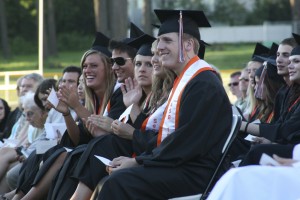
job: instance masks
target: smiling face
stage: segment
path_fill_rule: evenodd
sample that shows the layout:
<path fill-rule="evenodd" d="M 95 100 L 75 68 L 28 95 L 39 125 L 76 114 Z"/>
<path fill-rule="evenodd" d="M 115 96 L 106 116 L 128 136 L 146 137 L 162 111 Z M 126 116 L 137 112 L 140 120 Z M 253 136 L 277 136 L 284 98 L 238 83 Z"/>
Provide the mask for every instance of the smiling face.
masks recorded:
<path fill-rule="evenodd" d="M 153 68 L 153 75 L 158 77 L 162 77 L 164 74 L 163 67 L 161 65 L 160 56 L 159 58 L 158 52 L 159 51 L 155 50 L 151 52 L 153 52 L 153 55 L 151 61 Z"/>
<path fill-rule="evenodd" d="M 137 55 L 135 58 L 135 78 L 140 86 L 143 88 L 151 88 L 152 84 L 152 74 L 153 68 L 151 62 L 151 56 L 147 56 Z"/>
<path fill-rule="evenodd" d="M 179 50 L 178 43 L 178 33 L 167 33 L 159 36 L 158 40 L 157 49 L 159 53 L 159 55 L 161 59 L 162 66 L 175 71 L 178 70 L 179 67 L 181 67 L 178 62 L 178 48 Z"/>
<path fill-rule="evenodd" d="M 289 57 L 291 52 L 293 48 L 292 46 L 284 44 L 280 44 L 277 51 L 277 56 L 276 60 L 277 68 L 277 73 L 280 75 L 284 76 L 288 76 L 289 74 L 288 66 L 290 62 Z"/>
<path fill-rule="evenodd" d="M 290 81 L 294 82 L 298 84 L 300 84 L 300 55 L 294 55 L 289 57 L 290 63 L 288 66 L 289 75 Z"/>
<path fill-rule="evenodd" d="M 134 75 L 134 67 L 133 60 L 129 58 L 131 57 L 125 52 L 121 52 L 115 49 L 115 50 L 112 51 L 112 58 L 120 58 L 118 57 L 124 58 L 125 64 L 123 65 L 118 65 L 115 61 L 115 64 L 114 62 L 112 68 L 117 78 L 117 81 L 121 83 L 123 83 L 124 82 L 126 78 L 133 77 Z"/>
<path fill-rule="evenodd" d="M 85 78 L 87 87 L 91 88 L 92 90 L 96 90 L 100 88 L 102 85 L 104 88 L 105 84 L 105 66 L 102 60 L 100 55 L 96 53 L 94 53 L 89 55 L 88 55 L 83 63 L 82 67 L 83 69 L 83 74 Z"/>

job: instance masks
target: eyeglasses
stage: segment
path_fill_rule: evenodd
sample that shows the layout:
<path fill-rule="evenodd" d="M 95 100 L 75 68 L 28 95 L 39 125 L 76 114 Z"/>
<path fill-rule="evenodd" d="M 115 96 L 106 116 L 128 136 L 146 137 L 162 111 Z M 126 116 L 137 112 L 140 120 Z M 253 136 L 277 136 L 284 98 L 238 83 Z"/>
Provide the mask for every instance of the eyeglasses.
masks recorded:
<path fill-rule="evenodd" d="M 239 81 L 243 81 L 248 82 L 250 80 L 246 78 L 239 78 Z"/>
<path fill-rule="evenodd" d="M 125 65 L 126 61 L 132 59 L 130 58 L 117 57 L 115 58 L 110 58 L 110 60 L 113 66 L 115 63 L 119 66 L 121 66 Z"/>
<path fill-rule="evenodd" d="M 232 82 L 234 83 L 229 83 L 228 85 L 229 87 L 234 86 L 238 86 L 239 84 L 239 82 Z"/>

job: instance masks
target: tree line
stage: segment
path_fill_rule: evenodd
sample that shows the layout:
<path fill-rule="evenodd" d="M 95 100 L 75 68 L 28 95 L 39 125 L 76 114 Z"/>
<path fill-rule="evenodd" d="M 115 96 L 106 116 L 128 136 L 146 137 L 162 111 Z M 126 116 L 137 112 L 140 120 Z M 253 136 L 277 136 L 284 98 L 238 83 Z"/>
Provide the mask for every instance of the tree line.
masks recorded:
<path fill-rule="evenodd" d="M 103 0 L 44 0 L 44 47 L 45 57 L 56 55 L 60 50 L 69 51 L 86 49 L 90 45 L 96 31 L 100 31 L 112 38 L 118 39 L 126 35 L 129 24 L 128 5 L 135 3 L 142 3 L 143 5 L 141 9 L 142 13 L 141 23 L 145 32 L 152 33 L 152 23 L 158 23 L 152 11 L 154 8 L 183 9 L 197 9 L 204 10 L 212 24 L 241 25 L 261 24 L 265 21 L 282 21 L 293 22 L 295 28 L 295 32 L 300 32 L 300 0 L 253 0 L 253 9 L 249 10 L 245 7 L 241 0 L 216 0 L 213 9 L 206 4 L 204 0 Z M 40 0 L 0 0 L 0 10 L 1 52 L 4 58 L 8 58 L 14 55 L 37 52 L 37 45 L 38 5 Z"/>

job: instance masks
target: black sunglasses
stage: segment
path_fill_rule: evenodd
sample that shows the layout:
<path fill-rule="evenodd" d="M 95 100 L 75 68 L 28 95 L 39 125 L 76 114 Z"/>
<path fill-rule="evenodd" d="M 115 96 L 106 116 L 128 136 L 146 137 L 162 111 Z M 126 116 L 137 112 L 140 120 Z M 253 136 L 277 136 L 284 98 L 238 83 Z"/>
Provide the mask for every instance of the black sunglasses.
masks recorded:
<path fill-rule="evenodd" d="M 238 86 L 239 84 L 239 82 L 232 82 L 234 83 L 229 83 L 228 85 L 229 87 L 234 86 Z"/>
<path fill-rule="evenodd" d="M 132 59 L 130 58 L 117 57 L 115 58 L 110 58 L 110 60 L 113 66 L 115 63 L 119 66 L 121 66 L 125 65 L 126 61 Z"/>

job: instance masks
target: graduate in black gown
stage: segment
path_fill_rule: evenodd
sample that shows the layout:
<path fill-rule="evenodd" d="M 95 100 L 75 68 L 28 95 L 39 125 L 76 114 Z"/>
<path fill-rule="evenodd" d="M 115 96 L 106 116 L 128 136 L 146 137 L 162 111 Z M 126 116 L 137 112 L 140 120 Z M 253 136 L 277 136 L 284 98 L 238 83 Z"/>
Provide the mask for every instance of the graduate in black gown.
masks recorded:
<path fill-rule="evenodd" d="M 112 54 L 112 58 L 109 59 L 112 65 L 111 70 L 114 74 L 117 80 L 113 95 L 103 113 L 95 113 L 87 118 L 87 125 L 94 130 L 89 131 L 93 137 L 91 137 L 84 142 L 90 144 L 97 143 L 98 140 L 102 140 L 102 136 L 107 134 L 107 133 L 111 132 L 111 122 L 119 117 L 123 112 L 126 108 L 123 102 L 122 91 L 121 93 L 120 85 L 124 80 L 126 78 L 133 76 L 133 60 L 137 50 L 127 45 L 134 37 L 141 36 L 138 34 L 144 34 L 133 24 L 131 24 L 130 34 L 130 38 L 123 39 L 125 42 L 111 41 L 108 45 L 111 51 L 113 48 Z M 51 195 L 48 196 L 49 199 L 67 199 L 71 197 L 75 190 L 79 181 L 73 178 L 75 169 L 83 152 L 86 151 L 87 146 L 86 145 L 79 148 L 75 149 L 67 159 L 64 164 L 56 178 L 55 183 L 53 183 L 51 190 Z M 114 104 L 115 98 L 114 99 L 115 94 L 119 94 L 117 100 L 122 107 L 117 108 Z M 87 80 L 93 77 L 87 74 Z M 108 115 L 106 114 L 108 109 L 110 110 Z M 90 121 L 94 121 L 94 124 L 88 122 Z M 119 112 L 113 112 L 117 109 Z M 114 113 L 113 117 L 110 115 Z"/>
<path fill-rule="evenodd" d="M 198 27 L 209 27 L 210 25 L 202 11 L 187 11 L 155 10 L 156 14 L 162 23 L 158 35 L 158 50 L 161 57 L 162 66 L 173 70 L 178 76 L 169 97 L 157 138 L 157 146 L 152 151 L 133 158 L 118 157 L 112 161 L 113 168 L 109 168 L 110 176 L 103 186 L 97 199 L 167 199 L 172 197 L 202 193 L 209 181 L 216 167 L 221 155 L 221 150 L 230 131 L 232 116 L 230 103 L 221 83 L 208 64 L 197 56 L 200 35 Z M 177 22 L 183 20 L 179 27 Z M 183 27 L 183 35 L 179 32 Z"/>
<path fill-rule="evenodd" d="M 293 76 L 293 71 L 295 71 L 295 60 L 292 59 L 293 56 L 299 55 L 299 45 L 292 50 L 289 58 L 292 62 L 288 66 L 290 77 L 291 85 L 289 89 L 286 97 L 284 100 L 279 119 L 275 123 L 271 124 L 263 124 L 259 125 L 249 124 L 246 131 L 254 135 L 262 137 L 260 140 L 262 144 L 256 145 L 253 147 L 242 162 L 241 165 L 258 164 L 262 153 L 266 153 L 270 155 L 275 153 L 281 156 L 286 157 L 291 157 L 292 151 L 294 145 L 300 142 L 300 127 L 299 123 L 300 117 L 299 97 L 300 93 L 299 87 L 299 83 L 298 77 Z M 246 125 L 244 123 L 243 125 L 242 129 L 246 129 Z M 270 143 L 273 142 L 277 143 L 277 145 Z"/>

